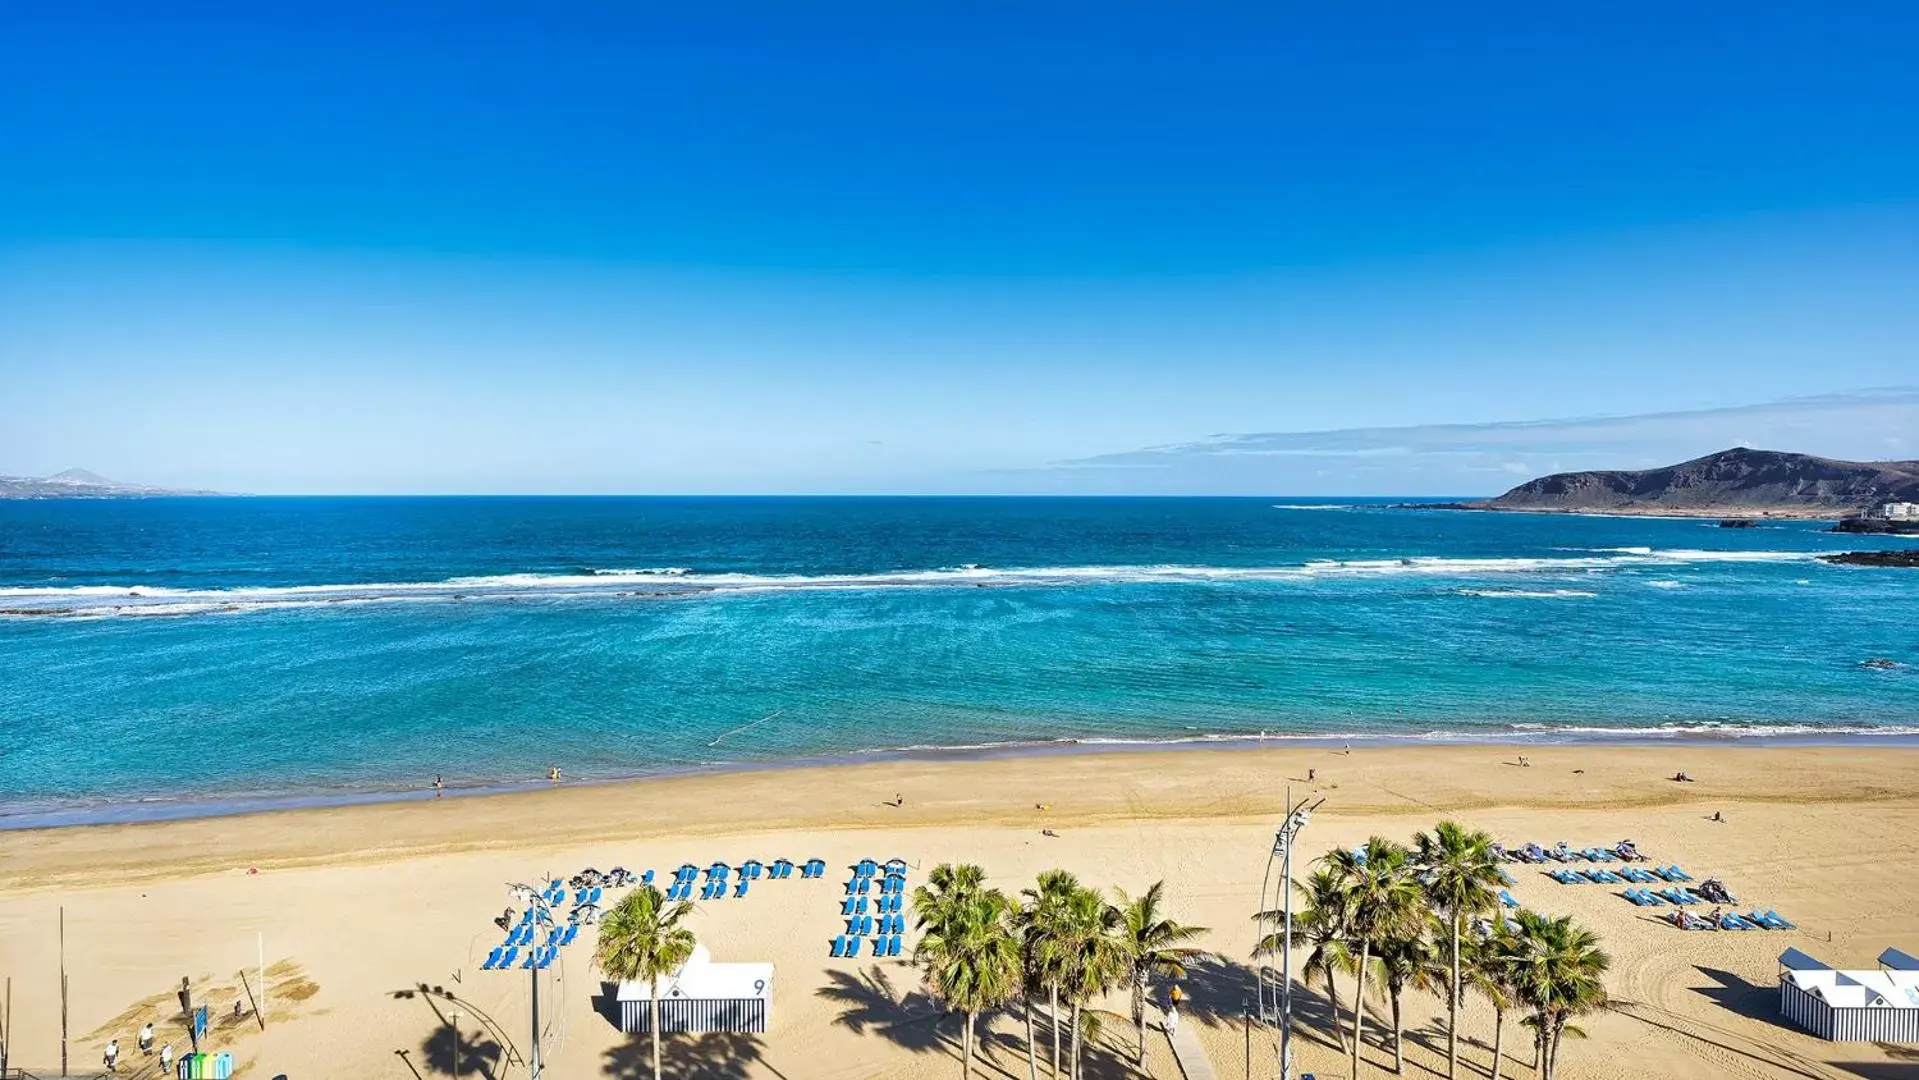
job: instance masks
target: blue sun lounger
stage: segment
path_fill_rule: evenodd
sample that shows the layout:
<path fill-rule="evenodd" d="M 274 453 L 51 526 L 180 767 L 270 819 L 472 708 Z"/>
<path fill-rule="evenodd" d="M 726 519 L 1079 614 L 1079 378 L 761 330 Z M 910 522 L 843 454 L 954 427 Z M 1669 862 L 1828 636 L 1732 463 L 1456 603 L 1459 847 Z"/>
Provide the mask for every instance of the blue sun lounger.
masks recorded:
<path fill-rule="evenodd" d="M 831 946 L 831 956 L 835 958 L 845 957 L 846 953 L 846 943 L 847 939 L 843 934 L 832 939 Z"/>
<path fill-rule="evenodd" d="M 750 881 L 751 880 L 743 876 L 737 883 L 733 895 L 736 898 L 742 898 L 747 894 Z"/>
<path fill-rule="evenodd" d="M 1664 871 L 1670 881 L 1688 882 L 1692 880 L 1689 874 L 1688 874 L 1676 865 L 1668 865 Z"/>
<path fill-rule="evenodd" d="M 898 935 L 889 937 L 886 955 L 890 957 L 897 957 L 901 955 L 902 943 L 902 938 Z"/>
<path fill-rule="evenodd" d="M 1499 900 L 1506 908 L 1517 908 L 1521 906 L 1519 902 L 1514 898 L 1508 890 L 1501 889 L 1499 893 Z"/>
<path fill-rule="evenodd" d="M 480 970 L 492 970 L 497 967 L 500 959 L 505 950 L 506 946 L 496 946 L 491 951 L 488 956 L 480 966 Z"/>
<path fill-rule="evenodd" d="M 857 937 L 849 937 L 847 940 L 847 948 L 845 954 L 848 957 L 855 957 L 859 956 L 860 950 L 861 939 Z"/>
<path fill-rule="evenodd" d="M 825 869 L 825 864 L 823 859 L 814 858 L 805 863 L 802 869 L 802 879 L 811 879 L 823 876 Z"/>

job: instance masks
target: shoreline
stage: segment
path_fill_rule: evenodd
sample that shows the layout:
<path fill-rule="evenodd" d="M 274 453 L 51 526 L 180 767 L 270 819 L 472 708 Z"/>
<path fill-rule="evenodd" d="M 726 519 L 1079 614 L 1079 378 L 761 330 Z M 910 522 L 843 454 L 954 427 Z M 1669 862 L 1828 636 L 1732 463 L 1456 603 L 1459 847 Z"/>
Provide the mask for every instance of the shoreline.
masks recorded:
<path fill-rule="evenodd" d="M 239 793 L 211 798 L 159 797 L 109 802 L 93 800 L 40 809 L 0 810 L 0 835 L 166 824 L 357 808 L 437 804 L 478 799 L 523 798 L 561 791 L 609 791 L 688 779 L 742 777 L 870 766 L 926 764 L 968 765 L 1042 758 L 1092 758 L 1160 753 L 1327 751 L 1433 748 L 1585 748 L 1589 749 L 1712 748 L 1771 750 L 1808 749 L 1919 748 L 1919 726 L 1872 731 L 1817 732 L 1743 725 L 1717 730 L 1694 725 L 1664 733 L 1654 729 L 1623 729 L 1617 734 L 1586 728 L 1500 734 L 1451 732 L 1320 734 L 1199 734 L 1158 739 L 1064 738 L 1044 741 L 881 748 L 763 760 L 677 766 L 659 770 L 554 782 L 541 778 L 512 781 L 495 779 L 448 787 L 440 794 L 427 787 L 376 787 L 269 794 Z"/>

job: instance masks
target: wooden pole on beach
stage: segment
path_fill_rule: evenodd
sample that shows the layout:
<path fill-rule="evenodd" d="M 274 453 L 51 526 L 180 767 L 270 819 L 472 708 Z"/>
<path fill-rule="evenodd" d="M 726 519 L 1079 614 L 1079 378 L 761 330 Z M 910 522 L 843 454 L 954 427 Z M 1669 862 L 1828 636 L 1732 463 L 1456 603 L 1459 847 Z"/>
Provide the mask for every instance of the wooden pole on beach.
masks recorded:
<path fill-rule="evenodd" d="M 68 979 L 64 959 L 64 905 L 59 908 L 59 967 L 61 1007 L 61 1075 L 65 1078 L 68 1074 Z"/>
<path fill-rule="evenodd" d="M 259 990 L 259 1000 L 256 1007 L 261 1030 L 265 1031 L 266 1023 L 266 1010 L 268 991 L 264 971 L 264 936 L 263 931 L 256 934 Z"/>

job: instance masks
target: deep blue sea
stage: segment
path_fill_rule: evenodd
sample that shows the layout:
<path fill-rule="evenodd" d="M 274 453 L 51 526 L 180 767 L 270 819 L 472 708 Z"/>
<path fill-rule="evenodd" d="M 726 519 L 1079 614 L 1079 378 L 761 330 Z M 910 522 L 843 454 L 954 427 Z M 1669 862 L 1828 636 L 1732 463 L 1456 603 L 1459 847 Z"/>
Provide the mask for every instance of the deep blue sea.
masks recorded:
<path fill-rule="evenodd" d="M 1473 738 L 1862 736 L 1919 732 L 1919 572 L 1827 566 L 1813 555 L 1902 541 L 1829 535 L 1810 522 L 1736 531 L 1697 521 L 1419 511 L 1357 501 L 1253 499 L 726 498 L 256 499 L 0 502 L 0 823 L 134 814 L 130 809 L 419 791 L 438 773 L 454 788 L 535 782 L 552 763 L 580 780 L 923 748 L 1267 737 Z"/>

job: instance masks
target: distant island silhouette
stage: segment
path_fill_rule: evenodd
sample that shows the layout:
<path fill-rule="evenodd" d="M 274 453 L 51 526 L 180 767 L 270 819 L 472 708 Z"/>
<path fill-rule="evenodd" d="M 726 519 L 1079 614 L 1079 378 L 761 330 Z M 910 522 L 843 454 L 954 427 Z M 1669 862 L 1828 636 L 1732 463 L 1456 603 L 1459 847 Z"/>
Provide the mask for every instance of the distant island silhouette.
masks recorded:
<path fill-rule="evenodd" d="M 116 481 L 86 470 L 74 468 L 41 478 L 0 476 L 0 499 L 138 498 L 176 496 L 214 496 L 224 493 L 202 490 L 182 490 Z"/>
<path fill-rule="evenodd" d="M 1796 453 L 1736 447 L 1674 465 L 1644 470 L 1596 470 L 1556 473 L 1525 482 L 1492 499 L 1431 505 L 1470 510 L 1625 514 L 1653 516 L 1752 518 L 1864 518 L 1883 504 L 1919 502 L 1919 461 L 1854 462 Z M 1881 531 L 1856 527 L 1847 531 Z"/>

